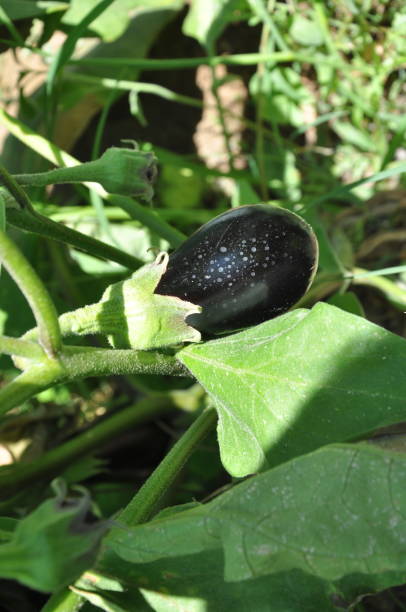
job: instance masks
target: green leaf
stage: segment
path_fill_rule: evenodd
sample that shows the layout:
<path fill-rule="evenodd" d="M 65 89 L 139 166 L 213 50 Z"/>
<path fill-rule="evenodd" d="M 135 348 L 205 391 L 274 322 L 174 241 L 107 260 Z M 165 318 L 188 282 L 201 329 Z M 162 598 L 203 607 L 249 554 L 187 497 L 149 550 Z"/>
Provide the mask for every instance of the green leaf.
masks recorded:
<path fill-rule="evenodd" d="M 343 142 L 352 144 L 360 149 L 360 150 L 375 153 L 377 149 L 377 144 L 371 135 L 364 131 L 347 122 L 341 121 L 335 121 L 333 124 L 333 129 L 343 141 Z"/>
<path fill-rule="evenodd" d="M 183 24 L 183 33 L 196 39 L 203 46 L 210 49 L 228 23 L 232 18 L 234 11 L 241 6 L 241 0 L 194 0 L 191 4 L 188 14 Z"/>
<path fill-rule="evenodd" d="M 122 587 L 119 591 L 113 590 L 97 590 L 87 587 L 86 589 L 78 588 L 73 588 L 73 591 L 95 606 L 92 610 L 103 610 L 106 612 L 127 612 L 131 610 L 138 612 L 151 612 L 151 609 L 141 595 L 138 590 L 125 588 L 125 591 Z"/>
<path fill-rule="evenodd" d="M 382 573 L 387 584 L 392 571 L 392 584 L 399 580 L 399 573 L 405 570 L 404 540 L 406 531 L 406 459 L 403 455 L 381 450 L 366 444 L 354 445 L 334 445 L 298 458 L 240 484 L 204 506 L 125 530 L 111 543 L 115 553 L 127 563 L 144 564 L 166 558 L 166 566 L 171 573 L 169 558 L 188 556 L 192 566 L 194 556 L 204 552 L 224 551 L 224 582 L 247 581 L 294 570 L 302 571 L 310 576 L 327 581 L 337 581 L 358 574 L 364 587 L 376 584 L 376 576 Z"/>
<path fill-rule="evenodd" d="M 68 2 L 58 1 L 47 1 L 42 0 L 35 2 L 27 0 L 2 0 L 0 10 L 0 22 L 6 23 L 8 19 L 13 21 L 17 20 L 30 18 L 48 14 L 57 11 L 65 11 L 69 6 Z"/>
<path fill-rule="evenodd" d="M 94 561 L 99 542 L 109 526 L 104 522 L 89 522 L 90 504 L 89 496 L 84 493 L 75 497 L 67 497 L 61 488 L 56 498 L 45 501 L 39 507 L 26 517 L 20 520 L 8 542 L 0 545 L 0 576 L 17 580 L 30 587 L 42 591 L 52 591 L 72 582 L 91 566 Z"/>
<path fill-rule="evenodd" d="M 299 309 L 232 336 L 186 348 L 178 353 L 178 357 L 211 395 L 219 414 L 218 435 L 223 466 L 234 476 L 243 476 L 276 464 L 329 443 L 349 440 L 383 426 L 404 420 L 406 415 L 406 380 L 404 366 L 406 355 L 406 340 L 363 319 L 326 304 L 320 302 L 310 311 Z"/>
<path fill-rule="evenodd" d="M 136 11 L 160 9 L 166 8 L 175 10 L 181 7 L 183 3 L 181 0 L 116 0 L 114 4 L 92 22 L 91 27 L 92 31 L 96 32 L 105 42 L 110 42 L 119 38 L 124 32 L 129 24 L 131 16 Z M 98 4 L 101 0 L 71 0 L 70 7 L 63 18 L 63 23 L 74 26 L 81 22 L 85 15 Z"/>
<path fill-rule="evenodd" d="M 318 46 L 322 44 L 324 40 L 323 38 L 323 34 L 318 24 L 313 21 L 298 14 L 294 18 L 290 30 L 290 34 L 295 41 L 300 44 L 306 46 Z"/>
<path fill-rule="evenodd" d="M 343 294 L 336 293 L 328 299 L 328 303 L 341 309 L 345 311 L 365 318 L 365 313 L 362 304 L 356 294 L 350 291 Z"/>
<path fill-rule="evenodd" d="M 137 585 L 148 606 L 147 611 L 164 612 L 201 612 L 205 611 L 220 612 L 231 609 L 235 612 L 263 611 L 268 612 L 315 612 L 316 609 L 331 612 L 337 610 L 332 601 L 336 590 L 327 582 L 300 571 L 295 570 L 238 582 L 225 582 L 223 575 L 223 555 L 221 550 L 212 550 L 193 555 L 161 559 L 151 563 L 138 565 L 122 562 L 116 566 L 119 574 L 125 578 L 125 585 L 129 592 L 135 592 L 135 587 L 127 585 Z M 145 612 L 141 606 L 127 609 L 134 609 L 138 612 Z"/>

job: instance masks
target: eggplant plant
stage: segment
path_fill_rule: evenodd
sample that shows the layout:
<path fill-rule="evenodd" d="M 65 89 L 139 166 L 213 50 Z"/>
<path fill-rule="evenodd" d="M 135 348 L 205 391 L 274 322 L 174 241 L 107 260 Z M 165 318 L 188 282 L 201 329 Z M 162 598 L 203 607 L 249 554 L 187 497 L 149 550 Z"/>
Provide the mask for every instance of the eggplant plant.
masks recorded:
<path fill-rule="evenodd" d="M 2 197 L 8 225 L 58 240 L 127 266 L 133 272 L 129 278 L 108 286 L 99 301 L 60 315 L 46 287 L 7 231 L 0 230 L 0 261 L 28 301 L 37 325 L 19 337 L 0 336 L 0 352 L 10 356 L 21 373 L 0 388 L 0 413 L 5 421 L 26 401 L 52 386 L 92 377 L 144 374 L 182 377 L 206 399 L 197 405 L 192 423 L 113 521 L 93 516 L 88 492 L 79 486 L 70 490 L 58 477 L 65 468 L 98 449 L 104 443 L 147 420 L 177 409 L 173 395 L 153 394 L 109 417 L 33 461 L 0 469 L 1 538 L 0 547 L 0 576 L 50 595 L 43 612 L 80 609 L 165 610 L 187 596 L 197 609 L 203 599 L 208 609 L 220 611 L 232 604 L 239 609 L 262 609 L 270 591 L 276 599 L 276 610 L 310 610 L 316 600 L 320 609 L 335 610 L 356 600 L 364 592 L 401 584 L 404 574 L 404 540 L 406 531 L 405 456 L 367 441 L 372 431 L 404 421 L 406 341 L 358 316 L 322 302 L 310 309 L 293 307 L 306 293 L 317 271 L 318 244 L 314 231 L 304 219 L 289 210 L 263 203 L 237 207 L 213 218 L 181 243 L 178 233 L 151 212 L 145 219 L 172 241 L 172 253 L 160 252 L 152 263 L 143 264 L 125 252 L 39 216 L 21 185 L 69 180 L 69 170 L 41 177 L 13 176 L 1 166 Z M 211 500 L 164 507 L 164 499 L 200 444 L 216 427 L 221 463 L 234 481 Z M 51 484 L 56 493 L 18 519 L 14 509 L 26 487 Z M 153 156 L 137 153 L 138 193 L 150 196 Z M 109 342 L 110 347 L 82 343 L 72 344 L 72 336 L 95 336 Z M 95 180 L 94 163 L 87 173 L 86 164 L 73 174 L 81 181 Z M 300 603 L 289 586 L 293 580 L 301 595 Z"/>

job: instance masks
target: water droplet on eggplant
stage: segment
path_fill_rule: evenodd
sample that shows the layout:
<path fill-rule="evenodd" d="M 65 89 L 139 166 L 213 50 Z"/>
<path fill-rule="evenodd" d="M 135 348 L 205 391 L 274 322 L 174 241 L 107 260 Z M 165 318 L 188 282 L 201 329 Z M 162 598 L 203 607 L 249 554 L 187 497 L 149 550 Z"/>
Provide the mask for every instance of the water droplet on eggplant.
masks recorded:
<path fill-rule="evenodd" d="M 168 268 L 157 287 L 155 293 L 176 296 L 202 306 L 202 313 L 188 316 L 187 322 L 204 334 L 214 335 L 233 331 L 257 324 L 286 312 L 305 294 L 313 279 L 318 263 L 318 244 L 312 228 L 299 216 L 287 210 L 264 204 L 257 204 L 235 208 L 216 217 L 204 225 L 185 241 L 169 258 Z M 200 280 L 205 279 L 206 283 L 203 288 Z M 221 274 L 226 267 L 228 275 Z M 270 256 L 272 265 L 267 265 Z M 208 271 L 214 268 L 214 274 Z"/>

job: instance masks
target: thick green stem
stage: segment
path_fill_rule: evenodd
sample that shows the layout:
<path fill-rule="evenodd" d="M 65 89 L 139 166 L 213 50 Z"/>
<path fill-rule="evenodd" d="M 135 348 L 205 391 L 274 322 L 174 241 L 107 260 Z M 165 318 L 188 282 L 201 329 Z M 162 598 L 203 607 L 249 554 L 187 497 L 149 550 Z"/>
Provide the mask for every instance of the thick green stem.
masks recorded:
<path fill-rule="evenodd" d="M 75 166 L 68 168 L 66 167 L 58 168 L 45 172 L 29 174 L 18 174 L 13 176 L 19 185 L 26 186 L 44 187 L 53 184 L 76 183 L 80 183 L 94 180 L 93 164 L 96 162 L 90 162 L 88 163 Z"/>
<path fill-rule="evenodd" d="M 31 342 L 15 338 L 4 336 L 0 336 L 0 353 L 22 357 L 30 359 L 34 359 L 39 361 L 44 359 L 45 355 L 44 351 L 38 344 Z"/>
<path fill-rule="evenodd" d="M 174 357 L 153 351 L 146 351 L 107 349 L 98 349 L 87 347 L 76 347 L 66 346 L 60 360 L 66 369 L 66 380 L 73 380 L 91 377 L 114 375 L 126 375 L 138 373 L 183 376 L 188 376 L 188 372 Z"/>
<path fill-rule="evenodd" d="M 15 464 L 0 474 L 0 499 L 4 499 L 19 492 L 22 487 L 34 482 L 38 483 L 42 480 L 50 480 L 56 476 L 69 465 L 80 458 L 101 447 L 122 432 L 132 428 L 140 423 L 153 418 L 160 414 L 173 410 L 174 406 L 171 400 L 166 396 L 147 397 L 107 418 L 102 419 L 92 427 L 56 448 L 50 451 L 34 462 L 29 464 Z"/>
<path fill-rule="evenodd" d="M 7 210 L 7 221 L 12 225 L 22 230 L 34 233 L 72 246 L 91 255 L 118 263 L 123 266 L 131 270 L 137 269 L 143 263 L 133 256 L 123 251 L 82 233 L 54 221 L 34 211 L 29 213 L 11 208 Z"/>
<path fill-rule="evenodd" d="M 39 187 L 43 187 L 53 184 L 98 182 L 107 192 L 140 197 L 150 201 L 153 195 L 152 185 L 156 175 L 156 158 L 151 152 L 142 152 L 135 148 L 110 147 L 98 159 L 88 162 L 67 167 L 61 167 L 46 172 L 31 174 L 15 175 L 14 180 L 23 185 L 31 185 Z"/>
<path fill-rule="evenodd" d="M 197 446 L 213 428 L 217 421 L 217 413 L 213 407 L 202 412 L 190 427 L 175 444 L 163 460 L 119 516 L 118 522 L 128 527 L 136 525 L 147 521 L 155 511 L 158 504 L 168 489 L 173 483 L 184 465 Z M 113 541 L 116 534 L 122 535 L 122 529 L 116 526 L 107 537 L 107 543 Z"/>
<path fill-rule="evenodd" d="M 62 370 L 60 364 L 54 360 L 48 359 L 38 365 L 34 365 L 26 370 L 6 385 L 0 389 L 0 415 L 3 415 L 13 408 L 19 405 L 41 391 L 60 381 L 62 377 Z"/>
<path fill-rule="evenodd" d="M 171 356 L 153 352 L 129 350 L 97 349 L 90 347 L 65 346 L 57 361 L 48 359 L 27 369 L 0 390 L 0 415 L 4 414 L 36 394 L 56 384 L 92 377 L 115 375 L 126 375 L 138 373 L 183 376 L 188 376 L 186 369 Z"/>
<path fill-rule="evenodd" d="M 62 314 L 59 318 L 62 336 L 66 337 L 74 335 L 89 335 L 102 334 L 106 336 L 117 332 L 117 302 L 99 302 L 79 308 L 79 309 Z M 119 323 L 123 317 L 119 317 Z"/>
<path fill-rule="evenodd" d="M 78 593 L 72 591 L 65 587 L 64 589 L 53 594 L 41 610 L 41 612 L 78 612 L 87 601 Z"/>
<path fill-rule="evenodd" d="M 39 340 L 48 355 L 55 356 L 59 351 L 61 347 L 61 338 L 57 314 L 55 307 L 44 285 L 32 267 L 5 232 L 0 229 L 0 260 L 9 273 L 13 278 L 26 298 L 32 310 L 37 323 Z"/>

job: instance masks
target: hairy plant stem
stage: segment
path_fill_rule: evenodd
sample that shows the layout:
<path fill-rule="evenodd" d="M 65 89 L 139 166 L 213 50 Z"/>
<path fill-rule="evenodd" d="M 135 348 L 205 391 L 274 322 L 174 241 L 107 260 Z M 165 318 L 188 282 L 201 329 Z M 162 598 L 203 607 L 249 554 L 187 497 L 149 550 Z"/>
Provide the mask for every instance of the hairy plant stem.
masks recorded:
<path fill-rule="evenodd" d="M 87 430 L 48 452 L 31 464 L 20 463 L 0 470 L 0 499 L 5 499 L 19 492 L 21 488 L 34 482 L 49 481 L 56 476 L 69 465 L 80 458 L 101 447 L 122 432 L 134 427 L 140 423 L 153 418 L 160 414 L 173 410 L 175 406 L 168 396 L 156 396 L 146 398 L 106 418 L 102 419 Z"/>
<path fill-rule="evenodd" d="M 217 413 L 213 407 L 205 410 L 200 414 L 189 428 L 175 444 L 120 515 L 117 520 L 127 528 L 145 522 L 153 515 L 159 502 L 168 489 L 173 483 L 186 462 L 197 446 L 213 428 L 217 421 Z M 116 536 L 122 537 L 123 533 L 122 528 L 116 527 L 107 535 L 107 544 L 113 543 Z"/>
<path fill-rule="evenodd" d="M 57 313 L 54 305 L 44 285 L 30 264 L 6 233 L 0 230 L 0 260 L 10 275 L 15 281 L 26 298 L 32 310 L 37 323 L 39 342 L 45 350 L 49 357 L 56 356 L 61 348 L 61 337 Z"/>
<path fill-rule="evenodd" d="M 188 371 L 172 356 L 152 351 L 140 351 L 128 349 L 121 350 L 100 348 L 65 346 L 61 360 L 67 373 L 66 380 L 75 380 L 93 376 L 126 375 L 138 373 L 183 376 L 189 376 Z"/>
<path fill-rule="evenodd" d="M 16 228 L 64 243 L 74 247 L 91 255 L 107 260 L 113 261 L 131 270 L 135 270 L 143 263 L 133 256 L 119 249 L 73 229 L 52 220 L 38 213 L 34 210 L 29 211 L 25 211 L 9 208 L 7 211 L 7 221 Z"/>
<path fill-rule="evenodd" d="M 58 361 L 51 359 L 46 359 L 28 368 L 0 390 L 0 415 L 3 415 L 13 408 L 19 405 L 36 394 L 56 384 L 92 377 L 115 375 L 125 375 L 137 373 L 188 376 L 187 370 L 173 357 L 162 353 L 130 350 L 100 349 L 89 347 L 65 346 L 61 352 Z"/>

